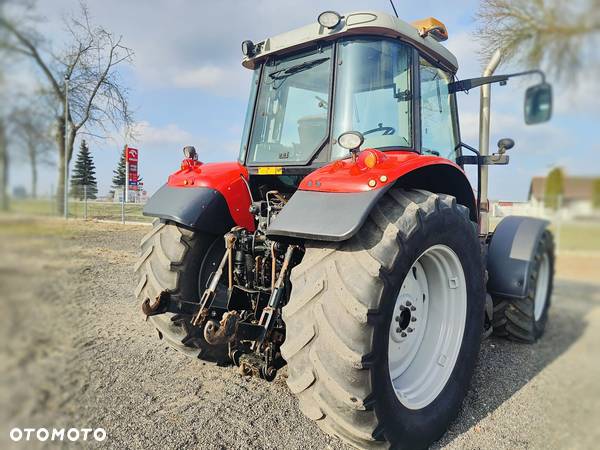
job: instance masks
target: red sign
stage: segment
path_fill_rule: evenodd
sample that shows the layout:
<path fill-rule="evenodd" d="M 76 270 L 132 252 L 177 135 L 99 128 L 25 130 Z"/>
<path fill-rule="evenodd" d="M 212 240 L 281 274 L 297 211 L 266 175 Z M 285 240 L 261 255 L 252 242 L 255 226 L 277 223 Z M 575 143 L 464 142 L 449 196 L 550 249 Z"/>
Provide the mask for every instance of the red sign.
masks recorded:
<path fill-rule="evenodd" d="M 132 190 L 137 190 L 138 182 L 138 162 L 139 152 L 136 148 L 126 147 L 126 158 L 128 169 L 128 184 Z"/>
<path fill-rule="evenodd" d="M 126 150 L 126 158 L 129 163 L 138 161 L 138 149 L 127 147 Z"/>

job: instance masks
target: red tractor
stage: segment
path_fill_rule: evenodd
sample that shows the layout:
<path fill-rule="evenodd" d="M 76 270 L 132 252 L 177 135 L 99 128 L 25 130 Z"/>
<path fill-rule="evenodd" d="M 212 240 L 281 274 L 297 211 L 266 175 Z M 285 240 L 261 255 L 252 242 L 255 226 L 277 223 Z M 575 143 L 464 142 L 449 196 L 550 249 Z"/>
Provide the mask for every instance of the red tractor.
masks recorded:
<path fill-rule="evenodd" d="M 515 142 L 502 138 L 496 154 L 488 155 L 490 83 L 504 84 L 512 76 L 531 74 L 492 75 L 501 58 L 496 53 L 482 77 L 457 81 L 457 60 L 440 42 L 448 37 L 443 23 L 431 18 L 411 25 L 383 13 L 361 12 L 342 15 L 328 10 L 319 16 L 318 23 L 259 42 L 243 41 L 243 66 L 252 71 L 253 80 L 238 162 L 202 164 L 193 147 L 185 147 L 182 165 L 145 205 L 144 214 L 157 217 L 152 231 L 142 240 L 136 295 L 160 337 L 179 350 L 219 364 L 236 364 L 242 372 L 273 381 L 278 370 L 287 364 L 287 384 L 299 400 L 301 411 L 323 429 L 357 447 L 422 448 L 441 437 L 458 412 L 472 377 L 482 338 L 493 332 L 523 342 L 532 342 L 543 335 L 553 284 L 554 246 L 546 221 L 522 217 L 503 218 L 493 233 L 488 231 L 487 165 L 508 163 L 506 152 Z M 460 141 L 456 93 L 481 86 L 480 151 Z M 525 122 L 540 123 L 551 117 L 551 86 L 544 82 L 526 90 Z M 477 166 L 478 186 L 475 194 L 463 169 L 468 163 Z"/>

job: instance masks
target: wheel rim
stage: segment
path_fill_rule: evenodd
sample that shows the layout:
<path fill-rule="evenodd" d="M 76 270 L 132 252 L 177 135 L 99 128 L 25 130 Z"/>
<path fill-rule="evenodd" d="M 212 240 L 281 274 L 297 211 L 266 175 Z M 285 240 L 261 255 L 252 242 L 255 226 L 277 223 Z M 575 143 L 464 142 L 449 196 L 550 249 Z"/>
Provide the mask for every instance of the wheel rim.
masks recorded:
<path fill-rule="evenodd" d="M 391 381 L 398 399 L 408 409 L 422 409 L 436 399 L 446 384 L 455 366 L 461 346 L 466 321 L 467 293 L 464 271 L 458 257 L 454 251 L 445 245 L 435 245 L 426 250 L 415 262 L 408 273 L 397 296 L 389 332 L 388 349 L 388 367 Z"/>
<path fill-rule="evenodd" d="M 544 252 L 538 271 L 538 276 L 536 284 L 536 289 L 534 303 L 534 315 L 535 321 L 538 321 L 541 317 L 544 311 L 547 299 L 550 271 L 550 266 L 548 254 Z"/>

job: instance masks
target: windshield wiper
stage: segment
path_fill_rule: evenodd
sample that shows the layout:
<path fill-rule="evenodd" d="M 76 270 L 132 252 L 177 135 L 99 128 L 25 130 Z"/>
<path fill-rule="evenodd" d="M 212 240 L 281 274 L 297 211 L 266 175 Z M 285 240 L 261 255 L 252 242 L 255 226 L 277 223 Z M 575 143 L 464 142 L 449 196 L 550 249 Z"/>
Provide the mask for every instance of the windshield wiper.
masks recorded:
<path fill-rule="evenodd" d="M 279 80 L 284 79 L 292 75 L 316 66 L 321 64 L 331 59 L 328 57 L 321 58 L 304 62 L 290 67 L 285 69 L 281 69 L 273 72 L 269 74 L 269 77 L 274 80 Z"/>

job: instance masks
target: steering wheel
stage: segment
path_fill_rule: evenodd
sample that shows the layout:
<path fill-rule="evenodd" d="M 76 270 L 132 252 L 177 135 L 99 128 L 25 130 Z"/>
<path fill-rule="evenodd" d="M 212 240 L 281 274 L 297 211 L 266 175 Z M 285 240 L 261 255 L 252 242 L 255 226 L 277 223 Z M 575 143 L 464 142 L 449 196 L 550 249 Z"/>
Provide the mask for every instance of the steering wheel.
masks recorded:
<path fill-rule="evenodd" d="M 366 135 L 377 132 L 383 132 L 383 135 L 391 135 L 395 134 L 395 128 L 388 126 L 384 127 L 382 123 L 379 123 L 377 128 L 372 129 L 364 132 L 361 134 Z"/>

